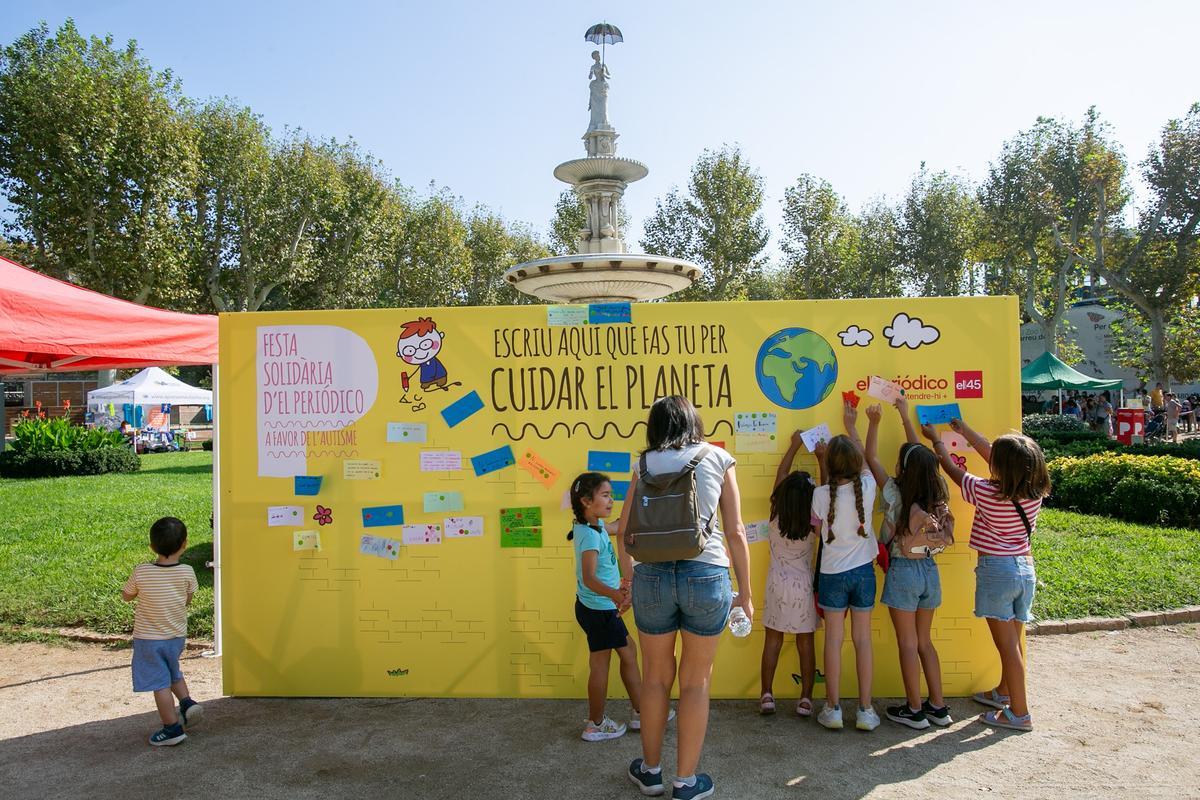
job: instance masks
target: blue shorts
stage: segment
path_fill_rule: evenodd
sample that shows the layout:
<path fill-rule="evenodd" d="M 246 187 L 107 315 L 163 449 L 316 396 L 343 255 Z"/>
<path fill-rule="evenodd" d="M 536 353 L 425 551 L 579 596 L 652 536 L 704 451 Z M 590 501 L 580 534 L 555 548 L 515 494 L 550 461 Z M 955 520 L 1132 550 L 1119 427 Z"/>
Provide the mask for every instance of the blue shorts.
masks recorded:
<path fill-rule="evenodd" d="M 820 573 L 818 580 L 818 606 L 827 611 L 844 611 L 847 607 L 855 611 L 868 611 L 874 607 L 877 587 L 873 561 L 844 572 L 832 574 Z"/>
<path fill-rule="evenodd" d="M 992 556 L 979 554 L 976 569 L 975 616 L 1005 621 L 1018 620 L 1026 624 L 1033 619 L 1031 611 L 1036 589 L 1036 576 L 1032 558 L 1028 556 Z"/>
<path fill-rule="evenodd" d="M 933 558 L 909 559 L 898 557 L 893 557 L 885 577 L 885 583 L 880 602 L 884 605 L 899 610 L 912 612 L 918 609 L 936 609 L 941 605 L 942 595 L 939 570 Z"/>
<path fill-rule="evenodd" d="M 133 687 L 134 692 L 156 691 L 167 688 L 184 677 L 178 664 L 185 642 L 184 636 L 171 639 L 161 640 L 133 639 L 132 669 Z"/>
<path fill-rule="evenodd" d="M 632 605 L 636 626 L 641 633 L 653 635 L 672 633 L 681 629 L 698 636 L 715 636 L 720 634 L 727 624 L 732 604 L 732 591 L 728 568 L 691 560 L 681 560 L 672 562 L 640 563 L 634 567 Z"/>

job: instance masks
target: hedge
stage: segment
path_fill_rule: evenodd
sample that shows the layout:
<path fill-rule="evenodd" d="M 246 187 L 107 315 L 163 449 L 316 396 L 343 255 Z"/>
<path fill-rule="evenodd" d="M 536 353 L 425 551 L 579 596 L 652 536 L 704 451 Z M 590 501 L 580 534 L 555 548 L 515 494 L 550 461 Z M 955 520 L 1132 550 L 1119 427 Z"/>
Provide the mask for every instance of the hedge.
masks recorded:
<path fill-rule="evenodd" d="M 1192 440 L 1174 444 L 1157 442 L 1148 444 L 1123 445 L 1115 440 L 1111 440 L 1102 434 L 1092 434 L 1086 436 L 1071 434 L 1039 434 L 1035 439 L 1041 447 L 1047 460 L 1063 457 L 1081 457 L 1106 452 L 1116 452 L 1122 454 L 1156 456 L 1167 456 L 1200 461 L 1200 440 Z"/>
<path fill-rule="evenodd" d="M 1090 432 L 1088 426 L 1079 418 L 1067 415 L 1041 414 L 1023 416 L 1022 423 L 1022 431 L 1027 435 L 1035 439 L 1041 433 L 1059 432 Z"/>
<path fill-rule="evenodd" d="M 1080 458 L 1058 458 L 1049 463 L 1053 490 L 1047 504 L 1084 513 L 1101 515 L 1137 522 L 1195 528 L 1200 526 L 1200 461 L 1175 457 L 1103 453 Z"/>
<path fill-rule="evenodd" d="M 205 451 L 213 451 L 213 440 L 209 439 L 202 442 L 202 449 Z"/>
<path fill-rule="evenodd" d="M 0 478 L 33 478 L 137 472 L 141 467 L 140 459 L 130 448 L 122 446 L 79 451 L 59 450 L 40 452 L 19 452 L 11 449 L 0 453 Z"/>

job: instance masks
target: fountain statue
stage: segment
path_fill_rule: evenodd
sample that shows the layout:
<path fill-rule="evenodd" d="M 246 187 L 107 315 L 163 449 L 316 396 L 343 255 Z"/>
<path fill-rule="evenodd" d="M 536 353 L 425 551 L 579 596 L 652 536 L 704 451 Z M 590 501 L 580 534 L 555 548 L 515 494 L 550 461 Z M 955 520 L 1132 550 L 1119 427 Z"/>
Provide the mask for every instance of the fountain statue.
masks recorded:
<path fill-rule="evenodd" d="M 618 134 L 608 119 L 609 72 L 600 51 L 593 51 L 589 77 L 589 125 L 583 136 L 586 157 L 561 163 L 554 171 L 555 177 L 573 186 L 587 214 L 587 227 L 579 230 L 574 252 L 516 265 L 505 274 L 505 280 L 523 292 L 554 302 L 587 302 L 658 299 L 690 286 L 703 272 L 700 266 L 684 260 L 663 256 L 627 253 L 619 218 L 620 203 L 627 185 L 648 175 L 648 168 L 639 161 L 616 156 Z"/>

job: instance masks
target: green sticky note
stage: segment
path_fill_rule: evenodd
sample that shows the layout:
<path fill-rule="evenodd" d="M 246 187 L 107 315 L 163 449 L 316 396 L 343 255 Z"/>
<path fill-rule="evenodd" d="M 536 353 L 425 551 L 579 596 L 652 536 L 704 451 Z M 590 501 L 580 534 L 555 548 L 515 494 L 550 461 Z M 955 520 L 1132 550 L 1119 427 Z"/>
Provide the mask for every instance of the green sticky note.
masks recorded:
<path fill-rule="evenodd" d="M 459 492 L 444 491 L 442 492 L 428 492 L 424 494 L 424 512 L 429 513 L 462 511 L 464 507 L 463 495 Z"/>

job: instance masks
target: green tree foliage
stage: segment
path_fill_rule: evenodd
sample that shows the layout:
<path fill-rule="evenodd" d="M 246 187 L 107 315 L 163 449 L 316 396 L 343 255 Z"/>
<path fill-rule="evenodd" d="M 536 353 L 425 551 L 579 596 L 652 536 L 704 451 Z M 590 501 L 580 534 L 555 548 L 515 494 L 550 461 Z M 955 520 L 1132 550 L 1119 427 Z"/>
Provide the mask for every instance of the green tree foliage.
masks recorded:
<path fill-rule="evenodd" d="M 1171 330 L 1187 330 L 1194 325 L 1194 299 L 1200 291 L 1200 254 L 1197 247 L 1197 228 L 1200 224 L 1200 104 L 1193 105 L 1185 117 L 1169 121 L 1142 164 L 1142 177 L 1152 194 L 1151 206 L 1139 214 L 1136 229 L 1111 229 L 1110 198 L 1103 185 L 1096 186 L 1097 220 L 1092 230 L 1092 258 L 1088 265 L 1130 305 L 1133 323 L 1142 329 L 1148 345 L 1144 348 L 1132 347 L 1126 363 L 1140 370 L 1153 381 L 1168 384 L 1172 375 L 1181 380 L 1194 372 L 1186 364 L 1191 343 L 1179 342 Z"/>
<path fill-rule="evenodd" d="M 1022 297 L 1024 314 L 1042 329 L 1048 351 L 1076 362 L 1082 354 L 1067 334 L 1065 311 L 1084 283 L 1088 235 L 1095 223 L 1098 209 L 1096 187 L 1103 186 L 1108 197 L 1123 197 L 1124 160 L 1093 107 L 1078 125 L 1040 117 L 1034 126 L 1005 143 L 999 158 L 990 165 L 987 178 L 978 193 L 983 212 L 983 249 L 992 263 L 1000 262 L 1001 269 L 989 271 L 989 290 L 1014 292 Z"/>
<path fill-rule="evenodd" d="M 194 133 L 177 114 L 182 101 L 179 86 L 169 72 L 156 72 L 141 58 L 135 41 L 116 49 L 111 37 L 85 39 L 69 20 L 52 36 L 44 23 L 18 39 L 0 54 L 0 184 L 14 216 L 8 231 L 18 242 L 29 244 L 34 267 L 109 294 L 142 302 L 149 300 L 174 307 L 194 306 L 197 296 L 185 279 L 186 262 L 177 217 L 195 169 Z"/>
<path fill-rule="evenodd" d="M 962 294 L 970 290 L 972 256 L 976 241 L 980 216 L 979 204 L 967 182 L 944 171 L 931 173 L 922 162 L 901 205 L 898 221 L 899 242 L 906 282 L 915 293 L 924 296 L 949 296 Z"/>
<path fill-rule="evenodd" d="M 692 168 L 687 195 L 674 190 L 656 201 L 656 211 L 645 224 L 641 245 L 645 252 L 694 260 L 705 268 L 704 278 L 675 298 L 683 300 L 724 300 L 745 298 L 766 260 L 763 253 L 770 236 L 761 212 L 764 196 L 763 181 L 738 148 L 727 146 L 717 151 L 705 151 Z"/>
<path fill-rule="evenodd" d="M 587 228 L 587 210 L 573 189 L 567 189 L 561 193 L 556 203 L 554 216 L 550 222 L 549 233 L 550 249 L 556 254 L 571 254 L 576 252 L 579 232 Z"/>

